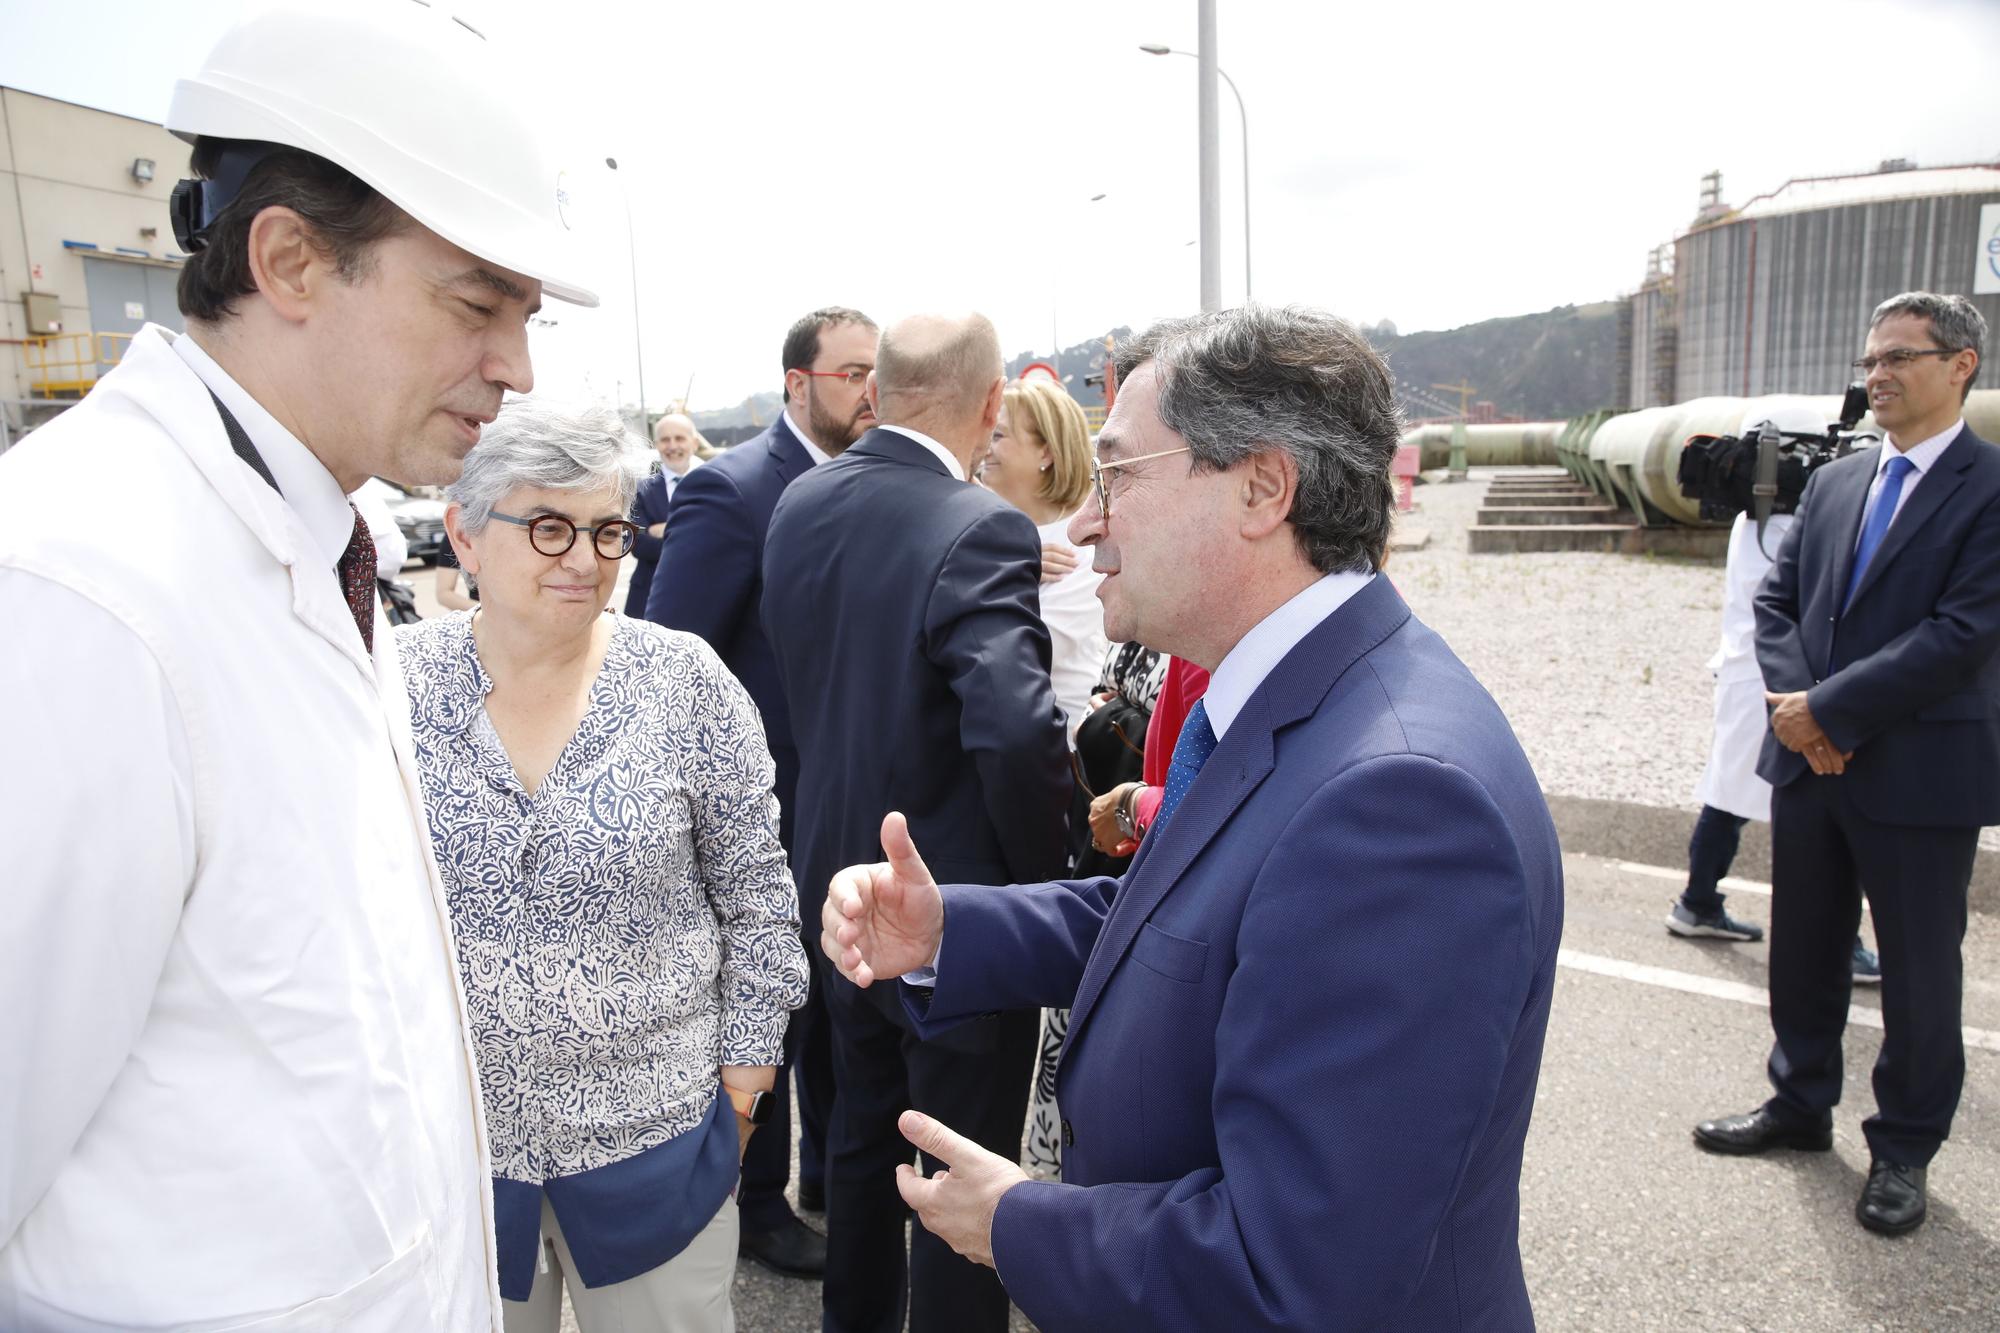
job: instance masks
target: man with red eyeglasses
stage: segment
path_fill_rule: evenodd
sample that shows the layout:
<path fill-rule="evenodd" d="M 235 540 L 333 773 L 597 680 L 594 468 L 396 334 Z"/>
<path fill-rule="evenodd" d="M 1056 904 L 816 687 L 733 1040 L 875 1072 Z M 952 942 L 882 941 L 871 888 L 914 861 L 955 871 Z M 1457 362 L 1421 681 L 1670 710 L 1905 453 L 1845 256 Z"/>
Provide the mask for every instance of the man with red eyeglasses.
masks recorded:
<path fill-rule="evenodd" d="M 764 592 L 763 547 L 772 511 L 790 483 L 841 453 L 875 423 L 864 388 L 876 361 L 877 325 L 856 309 L 826 306 L 795 321 L 783 343 L 784 411 L 768 430 L 687 473 L 673 491 L 656 571 L 644 608 L 647 619 L 704 637 L 747 689 L 760 711 L 775 764 L 781 841 L 789 854 L 793 846 L 799 762 L 788 708 L 759 614 Z M 826 1240 L 797 1219 L 783 1196 L 790 1171 L 791 1132 L 789 1098 L 779 1097 L 775 1114 L 746 1150 L 739 1196 L 741 1252 L 779 1273 L 814 1278 L 825 1270 Z M 794 1012 L 776 1085 L 783 1090 L 788 1072 L 795 1069 L 800 1104 L 799 1205 L 810 1212 L 823 1210 L 826 1124 L 833 1098 L 833 1077 L 823 998 L 816 979 L 807 1006 Z"/>

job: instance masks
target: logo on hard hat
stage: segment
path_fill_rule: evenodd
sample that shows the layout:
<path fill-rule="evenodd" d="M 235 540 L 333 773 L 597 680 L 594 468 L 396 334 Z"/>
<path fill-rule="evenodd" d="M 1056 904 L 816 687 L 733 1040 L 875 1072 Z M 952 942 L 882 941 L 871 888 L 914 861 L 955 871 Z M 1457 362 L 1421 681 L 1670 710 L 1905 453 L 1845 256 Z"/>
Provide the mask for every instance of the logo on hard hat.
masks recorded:
<path fill-rule="evenodd" d="M 567 181 L 567 172 L 558 172 L 555 188 L 555 200 L 558 218 L 566 230 L 572 228 L 568 213 L 572 201 Z"/>

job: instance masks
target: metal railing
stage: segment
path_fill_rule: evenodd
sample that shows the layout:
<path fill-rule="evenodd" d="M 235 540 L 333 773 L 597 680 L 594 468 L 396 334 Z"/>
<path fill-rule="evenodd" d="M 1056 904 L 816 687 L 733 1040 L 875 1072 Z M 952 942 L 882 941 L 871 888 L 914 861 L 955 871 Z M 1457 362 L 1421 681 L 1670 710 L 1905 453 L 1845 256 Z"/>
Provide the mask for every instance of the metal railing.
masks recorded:
<path fill-rule="evenodd" d="M 30 397 L 48 400 L 84 395 L 104 372 L 121 360 L 132 339 L 132 334 L 82 332 L 27 338 L 21 345 L 27 372 L 27 390 Z"/>

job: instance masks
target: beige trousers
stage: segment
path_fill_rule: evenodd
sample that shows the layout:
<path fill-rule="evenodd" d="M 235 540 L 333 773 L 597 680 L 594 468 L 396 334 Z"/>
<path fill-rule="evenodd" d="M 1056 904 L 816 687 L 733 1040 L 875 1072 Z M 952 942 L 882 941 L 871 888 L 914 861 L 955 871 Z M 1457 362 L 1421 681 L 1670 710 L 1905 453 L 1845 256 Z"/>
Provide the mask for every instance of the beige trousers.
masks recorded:
<path fill-rule="evenodd" d="M 567 1243 L 546 1200 L 542 1212 L 542 1239 L 533 1286 L 526 1302 L 502 1302 L 505 1333 L 559 1333 L 562 1291 L 566 1287 L 582 1333 L 734 1333 L 735 1325 L 731 1293 L 738 1248 L 738 1209 L 732 1193 L 714 1217 L 681 1253 L 654 1269 L 624 1282 L 586 1289 L 576 1274 Z"/>

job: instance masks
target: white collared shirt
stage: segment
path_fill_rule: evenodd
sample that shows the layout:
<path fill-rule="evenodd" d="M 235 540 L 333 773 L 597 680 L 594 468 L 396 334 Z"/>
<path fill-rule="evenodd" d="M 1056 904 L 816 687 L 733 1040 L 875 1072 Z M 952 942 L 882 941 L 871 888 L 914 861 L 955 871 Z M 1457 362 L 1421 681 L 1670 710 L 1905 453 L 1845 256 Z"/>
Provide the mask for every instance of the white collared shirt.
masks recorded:
<path fill-rule="evenodd" d="M 831 455 L 825 452 L 799 424 L 787 407 L 783 413 L 786 425 L 806 450 L 814 467 L 831 461 Z"/>
<path fill-rule="evenodd" d="M 960 482 L 966 481 L 966 473 L 959 460 L 933 438 L 923 433 L 907 427 L 882 424 L 877 428 L 898 433 L 920 444 L 945 464 L 951 475 Z"/>
<path fill-rule="evenodd" d="M 285 501 L 297 514 L 330 568 L 338 565 L 353 535 L 355 515 L 337 481 L 316 455 L 283 426 L 196 343 L 192 336 L 168 334 L 173 350 L 238 421 L 269 469 Z"/>
<path fill-rule="evenodd" d="M 1276 666 L 1305 637 L 1376 576 L 1372 573 L 1337 572 L 1326 574 L 1265 617 L 1239 640 L 1214 670 L 1203 699 L 1206 715 L 1218 740 L 1222 739 L 1253 693 Z"/>
<path fill-rule="evenodd" d="M 1962 416 L 1947 430 L 1922 441 L 1899 453 L 1895 446 L 1887 441 L 1879 448 L 1875 472 L 1863 510 L 1863 526 L 1884 483 L 1886 470 L 1890 460 L 1898 456 L 1908 459 L 1914 470 L 1905 475 L 1895 508 L 1890 517 L 1890 526 L 1936 461 L 1964 427 Z"/>

